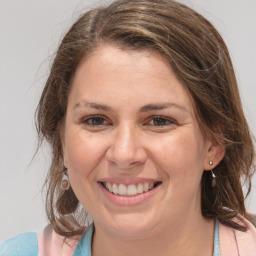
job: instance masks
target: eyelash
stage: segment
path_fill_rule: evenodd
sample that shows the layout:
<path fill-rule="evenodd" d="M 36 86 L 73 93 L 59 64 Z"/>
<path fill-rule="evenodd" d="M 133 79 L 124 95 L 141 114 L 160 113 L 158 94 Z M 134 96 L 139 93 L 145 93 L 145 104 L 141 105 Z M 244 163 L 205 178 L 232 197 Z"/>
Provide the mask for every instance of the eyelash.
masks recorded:
<path fill-rule="evenodd" d="M 147 125 L 153 127 L 161 128 L 165 128 L 172 125 L 176 124 L 176 121 L 172 119 L 161 116 L 153 116 L 147 119 L 149 120 L 144 124 L 142 125 L 146 126 Z M 95 128 L 104 126 L 109 125 L 111 125 L 111 121 L 110 123 L 104 116 L 100 116 L 96 115 L 94 116 L 90 116 L 86 118 L 81 121 L 82 124 L 91 127 L 95 127 Z M 158 124 L 156 123 L 157 121 L 158 123 Z"/>
<path fill-rule="evenodd" d="M 81 121 L 82 124 L 87 125 L 93 127 L 97 127 L 106 125 L 106 123 L 105 125 L 104 122 L 107 122 L 107 125 L 108 125 L 109 123 L 106 119 L 105 117 L 101 116 L 100 116 L 94 115 L 96 116 L 91 116 L 86 118 Z M 101 123 L 102 124 L 98 124 L 92 123 L 95 121 L 101 121 L 103 122 L 103 124 Z"/>
<path fill-rule="evenodd" d="M 148 121 L 148 123 L 150 126 L 161 127 L 166 127 L 177 123 L 172 119 L 161 116 L 153 116 L 153 118 L 152 116 L 149 123 Z M 160 121 L 160 124 L 150 124 L 150 122 L 155 122 L 153 121 Z"/>

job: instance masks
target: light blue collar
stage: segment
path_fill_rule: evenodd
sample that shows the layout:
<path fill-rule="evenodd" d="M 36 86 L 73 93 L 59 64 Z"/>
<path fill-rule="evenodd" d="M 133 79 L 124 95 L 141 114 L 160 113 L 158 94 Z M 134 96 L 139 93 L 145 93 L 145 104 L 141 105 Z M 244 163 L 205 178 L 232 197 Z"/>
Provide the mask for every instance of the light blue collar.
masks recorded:
<path fill-rule="evenodd" d="M 94 230 L 94 226 L 92 223 L 87 229 L 85 233 L 81 238 L 74 252 L 73 256 L 91 256 L 91 245 L 92 237 Z"/>
<path fill-rule="evenodd" d="M 92 223 L 88 228 L 85 233 L 81 238 L 77 246 L 73 255 L 74 256 L 91 256 L 91 245 L 92 237 L 94 230 L 94 226 Z M 213 256 L 220 256 L 219 243 L 219 223 L 217 219 L 216 220 L 215 224 L 214 241 L 214 251 Z"/>
<path fill-rule="evenodd" d="M 216 219 L 215 224 L 214 240 L 214 251 L 213 256 L 220 256 L 219 240 L 219 223 L 218 219 Z"/>

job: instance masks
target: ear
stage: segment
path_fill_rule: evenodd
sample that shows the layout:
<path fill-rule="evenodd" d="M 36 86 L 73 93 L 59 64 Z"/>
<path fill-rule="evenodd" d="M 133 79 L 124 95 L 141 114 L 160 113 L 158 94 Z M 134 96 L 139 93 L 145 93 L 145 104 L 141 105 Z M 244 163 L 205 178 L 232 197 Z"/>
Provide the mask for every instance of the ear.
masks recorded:
<path fill-rule="evenodd" d="M 208 150 L 206 153 L 206 155 L 204 163 L 204 170 L 211 170 L 213 169 L 220 163 L 224 156 L 226 152 L 224 145 L 221 145 L 216 142 L 210 141 L 210 142 L 208 146 Z M 212 162 L 212 164 L 209 163 Z"/>

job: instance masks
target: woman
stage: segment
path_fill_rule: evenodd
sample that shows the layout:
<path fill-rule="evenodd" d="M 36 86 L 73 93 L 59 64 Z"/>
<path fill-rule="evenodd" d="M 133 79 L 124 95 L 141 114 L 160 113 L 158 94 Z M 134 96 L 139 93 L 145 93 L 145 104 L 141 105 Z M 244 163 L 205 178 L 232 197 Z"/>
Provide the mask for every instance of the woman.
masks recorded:
<path fill-rule="evenodd" d="M 7 241 L 1 245 L 2 255 L 37 255 L 39 249 L 39 255 L 163 255 L 215 255 L 256 255 L 256 231 L 244 206 L 244 199 L 240 178 L 247 179 L 250 189 L 250 180 L 253 173 L 254 149 L 248 126 L 243 113 L 236 81 L 228 51 L 221 37 L 212 25 L 200 15 L 182 4 L 168 0 L 120 0 L 104 8 L 97 8 L 86 13 L 74 24 L 64 38 L 58 50 L 38 107 L 37 115 L 39 137 L 49 142 L 52 148 L 52 162 L 48 177 L 47 212 L 50 224 L 41 235 L 25 234 Z M 86 224 L 85 208 L 94 221 L 91 225 Z"/>

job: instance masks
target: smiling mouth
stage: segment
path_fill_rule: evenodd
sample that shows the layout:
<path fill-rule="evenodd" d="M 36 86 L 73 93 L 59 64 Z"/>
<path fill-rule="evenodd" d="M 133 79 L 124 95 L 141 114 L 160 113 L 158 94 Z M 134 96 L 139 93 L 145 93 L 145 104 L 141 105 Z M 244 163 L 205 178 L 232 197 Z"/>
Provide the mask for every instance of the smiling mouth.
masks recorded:
<path fill-rule="evenodd" d="M 155 188 L 161 184 L 161 182 L 150 182 L 140 183 L 136 185 L 134 184 L 127 185 L 123 184 L 118 184 L 107 182 L 100 182 L 101 185 L 107 190 L 112 193 L 116 195 L 125 196 L 134 196 L 145 193 Z"/>

